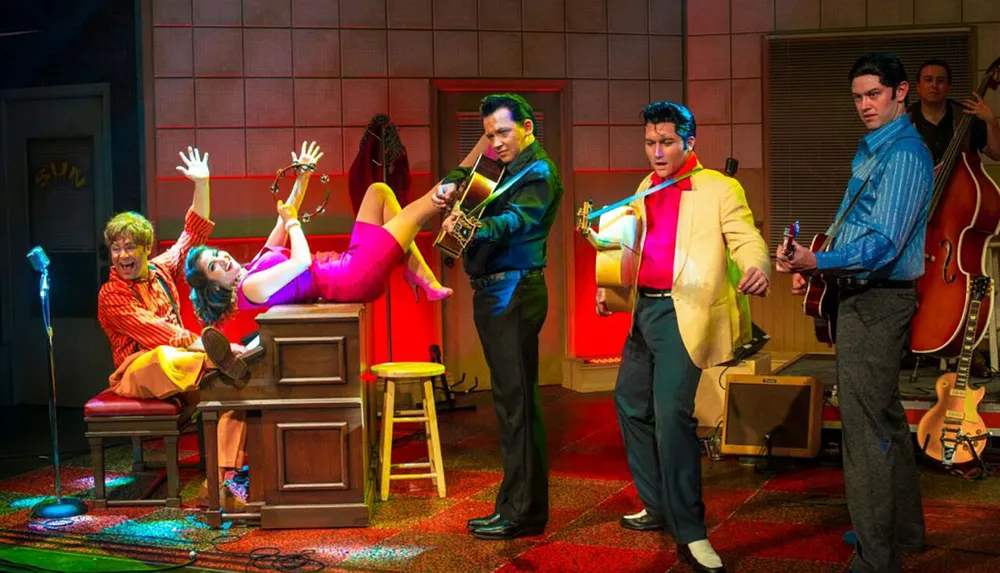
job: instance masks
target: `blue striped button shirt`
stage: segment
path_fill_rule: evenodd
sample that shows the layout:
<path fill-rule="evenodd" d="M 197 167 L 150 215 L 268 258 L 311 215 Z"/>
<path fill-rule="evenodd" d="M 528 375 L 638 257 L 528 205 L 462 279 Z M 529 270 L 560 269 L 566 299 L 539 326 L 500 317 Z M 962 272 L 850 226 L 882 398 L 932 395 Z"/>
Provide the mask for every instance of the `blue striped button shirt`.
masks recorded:
<path fill-rule="evenodd" d="M 862 278 L 875 278 L 897 280 L 912 280 L 922 276 L 924 269 L 924 247 L 929 203 L 932 196 L 934 171 L 931 154 L 906 114 L 867 134 L 859 143 L 857 152 L 852 162 L 852 176 L 835 219 L 838 220 L 859 191 L 863 192 L 836 236 L 831 251 L 816 254 L 817 269 L 841 271 Z M 867 178 L 868 184 L 862 188 Z"/>

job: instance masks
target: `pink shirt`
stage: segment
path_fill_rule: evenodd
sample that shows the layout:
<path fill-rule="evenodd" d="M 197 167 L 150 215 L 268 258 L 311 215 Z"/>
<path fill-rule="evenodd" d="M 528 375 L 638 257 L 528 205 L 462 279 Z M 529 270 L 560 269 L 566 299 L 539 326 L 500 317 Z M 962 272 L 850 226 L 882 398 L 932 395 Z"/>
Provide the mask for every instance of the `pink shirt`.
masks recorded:
<path fill-rule="evenodd" d="M 679 182 L 644 198 L 646 214 L 646 234 L 642 249 L 642 256 L 638 276 L 638 286 L 647 288 L 668 290 L 672 288 L 673 282 L 675 249 L 677 240 L 678 219 L 681 193 L 691 189 L 691 178 Z M 692 170 L 697 164 L 697 158 L 692 151 L 682 167 L 670 177 L 675 178 Z M 653 173 L 651 180 L 651 187 L 661 184 L 666 180 Z"/>

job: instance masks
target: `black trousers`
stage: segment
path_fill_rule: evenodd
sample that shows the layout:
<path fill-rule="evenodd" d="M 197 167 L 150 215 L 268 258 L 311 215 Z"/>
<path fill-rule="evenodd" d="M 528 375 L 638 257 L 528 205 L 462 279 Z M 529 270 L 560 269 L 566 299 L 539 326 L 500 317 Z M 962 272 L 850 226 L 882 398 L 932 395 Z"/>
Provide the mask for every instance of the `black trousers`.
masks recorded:
<path fill-rule="evenodd" d="M 704 520 L 705 507 L 702 499 L 700 449 L 697 437 L 697 421 L 693 414 L 701 370 L 692 362 L 680 336 L 672 298 L 641 298 L 636 305 L 633 327 L 626 340 L 615 390 L 615 403 L 623 435 L 628 463 L 639 495 L 650 515 L 663 518 L 678 545 L 707 538 Z"/>
<path fill-rule="evenodd" d="M 839 307 L 836 355 L 843 440 L 843 461 L 848 507 L 858 541 L 852 570 L 862 573 L 900 572 L 901 568 L 900 545 L 919 545 L 923 543 L 925 531 L 918 477 L 911 434 L 898 389 L 901 359 L 908 343 L 910 322 L 916 309 L 916 295 L 912 289 L 874 288 L 866 291 L 842 293 Z"/>
<path fill-rule="evenodd" d="M 525 524 L 546 524 L 548 519 L 548 465 L 538 381 L 539 363 L 539 334 L 547 314 L 548 295 L 544 277 L 539 274 L 494 282 L 476 290 L 473 299 L 474 319 L 489 370 L 501 441 L 501 454 L 504 476 L 497 495 L 496 510 L 508 521 Z"/>

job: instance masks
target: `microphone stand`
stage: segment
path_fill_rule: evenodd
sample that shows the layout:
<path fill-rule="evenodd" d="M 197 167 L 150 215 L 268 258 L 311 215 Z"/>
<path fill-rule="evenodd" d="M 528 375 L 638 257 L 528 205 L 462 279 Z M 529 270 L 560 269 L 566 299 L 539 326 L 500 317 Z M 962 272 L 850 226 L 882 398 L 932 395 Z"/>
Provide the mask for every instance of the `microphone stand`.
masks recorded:
<path fill-rule="evenodd" d="M 48 341 L 50 373 L 49 406 L 50 429 L 53 449 L 53 458 L 55 482 L 55 500 L 45 500 L 36 505 L 31 512 L 32 517 L 51 519 L 72 517 L 85 514 L 88 510 L 84 501 L 74 497 L 62 498 L 61 485 L 61 477 L 59 457 L 57 415 L 56 402 L 56 385 L 54 361 L 53 330 L 50 323 L 48 267 L 41 269 L 40 286 L 41 308 Z"/>

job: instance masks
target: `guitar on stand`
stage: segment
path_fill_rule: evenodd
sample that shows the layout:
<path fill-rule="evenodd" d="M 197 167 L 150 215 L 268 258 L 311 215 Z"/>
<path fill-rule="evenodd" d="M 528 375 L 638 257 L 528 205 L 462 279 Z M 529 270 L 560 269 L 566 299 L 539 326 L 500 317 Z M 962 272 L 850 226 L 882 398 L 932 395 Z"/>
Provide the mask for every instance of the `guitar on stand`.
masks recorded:
<path fill-rule="evenodd" d="M 970 300 L 963 347 L 956 372 L 944 373 L 936 382 L 937 403 L 923 415 L 918 425 L 917 434 L 918 442 L 926 455 L 940 462 L 945 468 L 974 461 L 979 463 L 982 470 L 979 476 L 987 475 L 987 466 L 980 456 L 990 435 L 978 412 L 978 406 L 985 395 L 985 386 L 970 388 L 969 383 L 970 369 L 982 304 L 985 297 L 993 291 L 992 277 L 980 275 L 973 278 L 970 287 Z"/>

